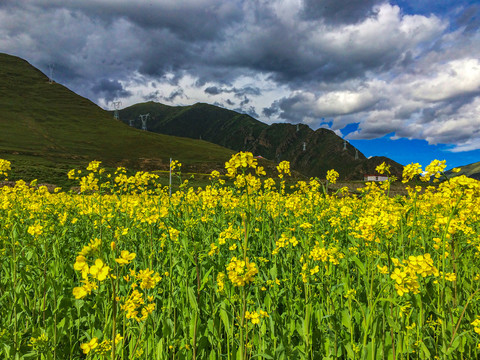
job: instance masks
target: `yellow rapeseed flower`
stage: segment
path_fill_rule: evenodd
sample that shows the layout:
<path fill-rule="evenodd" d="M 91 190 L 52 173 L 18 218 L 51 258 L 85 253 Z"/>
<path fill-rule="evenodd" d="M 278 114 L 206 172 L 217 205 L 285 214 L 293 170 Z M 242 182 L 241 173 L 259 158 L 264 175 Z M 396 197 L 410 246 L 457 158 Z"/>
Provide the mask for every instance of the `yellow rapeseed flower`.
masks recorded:
<path fill-rule="evenodd" d="M 122 266 L 128 264 L 130 264 L 133 259 L 135 259 L 136 255 L 135 253 L 130 253 L 130 252 L 126 250 L 123 250 L 122 249 L 120 258 L 115 259 L 116 262 Z"/>
<path fill-rule="evenodd" d="M 87 354 L 98 346 L 98 338 L 94 337 L 88 343 L 84 343 L 80 345 L 81 349 L 82 349 L 84 354 Z"/>
<path fill-rule="evenodd" d="M 90 274 L 91 276 L 99 281 L 101 281 L 105 280 L 109 273 L 110 267 L 106 266 L 101 259 L 97 259 L 96 258 L 95 263 L 91 268 L 90 266 Z"/>

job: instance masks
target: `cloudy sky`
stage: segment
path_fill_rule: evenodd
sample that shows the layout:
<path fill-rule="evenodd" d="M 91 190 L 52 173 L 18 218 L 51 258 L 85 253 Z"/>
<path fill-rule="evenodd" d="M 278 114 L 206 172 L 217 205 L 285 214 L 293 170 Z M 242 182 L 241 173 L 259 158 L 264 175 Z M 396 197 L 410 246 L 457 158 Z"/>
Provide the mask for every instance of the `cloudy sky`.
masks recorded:
<path fill-rule="evenodd" d="M 113 100 L 122 101 L 122 107 L 151 100 L 171 105 L 182 105 L 205 102 L 249 114 L 266 123 L 281 122 L 304 123 L 314 128 L 327 127 L 359 148 L 366 156 L 385 155 L 403 164 L 418 162 L 425 165 L 435 158 L 447 159 L 448 168 L 480 161 L 480 3 L 475 0 L 156 0 L 0 0 L 0 51 L 22 57 L 49 75 L 49 64 L 54 65 L 52 78 L 106 109 L 111 109 Z"/>

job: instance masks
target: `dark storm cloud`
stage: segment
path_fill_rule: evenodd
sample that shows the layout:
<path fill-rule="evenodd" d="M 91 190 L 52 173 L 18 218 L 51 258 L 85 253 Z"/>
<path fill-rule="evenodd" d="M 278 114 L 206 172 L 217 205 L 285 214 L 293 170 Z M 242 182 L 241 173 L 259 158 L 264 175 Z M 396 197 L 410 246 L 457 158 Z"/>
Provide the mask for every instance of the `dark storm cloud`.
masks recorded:
<path fill-rule="evenodd" d="M 96 94 L 105 98 L 106 102 L 110 102 L 118 98 L 127 97 L 131 95 L 131 93 L 123 88 L 122 84 L 117 80 L 101 79 L 92 87 L 92 91 Z"/>
<path fill-rule="evenodd" d="M 479 4 L 467 5 L 466 0 L 433 2 L 425 0 L 363 0 L 228 0 L 158 0 L 149 2 L 136 0 L 0 0 L 0 51 L 23 57 L 48 75 L 48 64 L 55 64 L 54 80 L 102 105 L 118 98 L 178 102 L 187 99 L 193 101 L 215 101 L 258 118 L 259 111 L 264 119 L 311 123 L 322 117 L 336 118 L 331 128 L 361 121 L 359 128 L 352 136 L 363 138 L 379 136 L 397 129 L 399 134 L 435 140 L 447 138 L 464 139 L 465 133 L 475 134 L 476 119 L 470 126 L 467 120 L 480 118 L 480 76 L 475 61 L 480 58 Z M 457 123 L 465 124 L 461 130 L 454 130 Z"/>
<path fill-rule="evenodd" d="M 148 101 L 154 101 L 158 102 L 160 97 L 162 96 L 160 91 L 156 90 L 158 91 L 155 91 L 143 96 L 143 100 Z"/>
<path fill-rule="evenodd" d="M 249 102 L 250 104 L 250 99 L 245 96 L 241 102 L 240 101 L 240 106 L 242 106 L 242 107 L 248 104 Z"/>
<path fill-rule="evenodd" d="M 362 14 L 379 23 L 387 21 L 386 12 L 372 11 L 375 1 L 357 2 L 320 2 L 306 1 L 303 8 L 283 9 L 280 2 L 234 1 L 209 0 L 176 2 L 162 1 L 151 3 L 122 0 L 111 2 L 101 1 L 46 0 L 42 1 L 26 1 L 24 10 L 10 0 L 9 5 L 15 8 L 17 17 L 38 18 L 29 33 L 39 48 L 32 53 L 47 54 L 47 62 L 55 59 L 67 68 L 84 67 L 80 71 L 84 78 L 100 75 L 123 79 L 135 71 L 147 76 L 161 78 L 168 74 L 174 74 L 167 80 L 175 86 L 186 73 L 196 77 L 198 86 L 212 81 L 218 84 L 229 84 L 239 76 L 260 73 L 269 74 L 272 80 L 294 87 L 299 87 L 323 81 L 339 81 L 364 75 L 368 71 L 379 69 L 385 71 L 396 65 L 412 39 L 392 28 L 394 41 L 385 41 L 372 45 L 374 39 L 358 37 L 361 30 L 352 29 L 350 36 L 356 47 L 349 46 L 342 34 L 342 28 L 323 27 L 327 16 L 338 11 L 339 23 L 350 22 Z M 233 92 L 240 98 L 246 95 L 261 96 L 261 89 L 250 88 L 234 89 L 217 85 L 218 91 Z M 26 28 L 18 22 L 7 29 L 12 41 L 16 33 L 24 33 Z M 306 13 L 316 14 L 314 18 L 304 19 Z M 334 34 L 334 38 L 324 37 L 328 32 Z M 427 29 L 418 28 L 427 33 Z"/>
<path fill-rule="evenodd" d="M 205 89 L 204 92 L 211 95 L 217 95 L 222 93 L 223 91 L 217 87 L 215 86 L 210 86 Z"/>
<path fill-rule="evenodd" d="M 177 98 L 184 98 L 186 97 L 184 93 L 183 89 L 179 88 L 170 93 L 167 97 L 161 96 L 160 98 L 168 102 L 172 102 Z"/>
<path fill-rule="evenodd" d="M 240 113 L 246 114 L 254 118 L 258 118 L 259 116 L 258 114 L 253 106 L 251 106 L 247 108 L 243 107 L 240 107 L 233 110 Z"/>
<path fill-rule="evenodd" d="M 259 96 L 262 94 L 261 90 L 257 87 L 248 86 L 241 88 L 220 88 L 216 86 L 210 86 L 206 88 L 205 87 L 204 91 L 206 94 L 213 95 L 218 95 L 224 93 L 233 93 L 235 97 L 240 98 L 244 97 L 247 95 Z"/>
<path fill-rule="evenodd" d="M 45 9 L 51 9 L 66 8 L 83 13 L 90 17 L 94 17 L 109 24 L 120 18 L 124 18 L 142 28 L 149 30 L 163 29 L 186 41 L 203 41 L 215 39 L 219 36 L 218 29 L 224 27 L 226 23 L 238 22 L 242 19 L 241 9 L 235 1 L 227 2 L 220 0 L 212 0 L 198 1 L 194 0 L 178 1 L 166 1 L 144 2 L 128 0 L 105 1 L 99 0 L 84 1 L 72 0 L 37 0 L 36 4 Z"/>
<path fill-rule="evenodd" d="M 365 0 L 361 1 L 343 0 L 304 0 L 304 4 L 303 17 L 307 19 L 321 19 L 327 23 L 338 24 L 346 24 L 356 23 L 373 14 L 374 13 L 373 6 L 383 2 L 383 0 Z"/>
<path fill-rule="evenodd" d="M 274 101 L 269 107 L 264 107 L 262 110 L 262 114 L 267 117 L 269 118 L 279 113 L 279 108 L 278 101 Z"/>
<path fill-rule="evenodd" d="M 466 33 L 473 33 L 477 32 L 480 27 L 480 4 L 473 4 L 463 9 L 455 20 L 457 26 L 463 27 Z"/>
<path fill-rule="evenodd" d="M 303 122 L 303 118 L 312 117 L 316 116 L 312 113 L 312 109 L 310 105 L 304 101 L 304 97 L 302 94 L 298 94 L 287 98 L 283 98 L 276 101 L 272 104 L 270 108 L 264 109 L 267 113 L 274 114 L 278 114 L 280 118 L 293 123 Z"/>

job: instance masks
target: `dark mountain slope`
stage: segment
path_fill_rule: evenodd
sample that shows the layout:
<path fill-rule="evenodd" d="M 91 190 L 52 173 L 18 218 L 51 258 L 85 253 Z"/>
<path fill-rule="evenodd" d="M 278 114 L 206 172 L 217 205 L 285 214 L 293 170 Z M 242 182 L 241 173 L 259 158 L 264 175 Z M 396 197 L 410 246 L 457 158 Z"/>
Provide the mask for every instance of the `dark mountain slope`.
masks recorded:
<path fill-rule="evenodd" d="M 206 140 L 229 148 L 236 151 L 250 151 L 255 154 L 277 162 L 284 160 L 290 161 L 293 168 L 307 176 L 324 178 L 328 170 L 332 168 L 339 172 L 342 179 L 363 179 L 363 175 L 375 173 L 375 168 L 378 164 L 375 159 L 368 159 L 348 142 L 344 150 L 344 141 L 332 131 L 327 129 L 319 129 L 315 131 L 303 124 L 296 125 L 283 123 L 268 125 L 249 116 L 208 104 L 198 103 L 194 105 L 173 107 L 153 102 L 148 102 L 128 107 L 120 111 L 120 119 L 127 123 L 133 122 L 133 126 L 141 128 L 140 114 L 150 114 L 150 118 L 147 123 L 147 130 L 164 134 L 174 135 Z M 403 166 L 386 157 L 382 159 L 391 165 L 393 173 L 398 176 L 402 173 Z"/>

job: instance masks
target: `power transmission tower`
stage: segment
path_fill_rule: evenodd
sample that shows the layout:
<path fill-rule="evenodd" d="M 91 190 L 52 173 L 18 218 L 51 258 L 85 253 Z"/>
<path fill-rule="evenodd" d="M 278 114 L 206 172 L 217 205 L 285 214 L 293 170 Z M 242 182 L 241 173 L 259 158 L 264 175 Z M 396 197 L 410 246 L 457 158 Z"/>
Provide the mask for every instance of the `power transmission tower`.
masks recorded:
<path fill-rule="evenodd" d="M 121 101 L 113 101 L 112 104 L 113 102 L 114 110 L 114 119 L 119 120 L 119 113 L 118 111 L 121 105 Z"/>
<path fill-rule="evenodd" d="M 306 151 L 306 142 L 303 142 L 303 151 Z"/>
<path fill-rule="evenodd" d="M 50 64 L 48 65 L 49 71 L 49 83 L 52 84 L 54 82 L 53 77 L 54 64 Z"/>
<path fill-rule="evenodd" d="M 296 130 L 298 133 L 299 129 L 299 124 L 296 124 Z"/>
<path fill-rule="evenodd" d="M 356 153 L 355 151 L 355 160 L 358 160 L 359 156 L 358 158 L 358 149 L 355 149 Z"/>
<path fill-rule="evenodd" d="M 344 140 L 343 149 L 343 150 L 347 150 L 347 144 L 346 140 Z"/>
<path fill-rule="evenodd" d="M 133 127 L 134 125 L 134 120 L 129 120 L 129 126 Z"/>
<path fill-rule="evenodd" d="M 143 114 L 139 115 L 142 123 L 142 130 L 147 130 L 147 121 L 150 115 L 149 113 L 147 114 Z"/>

